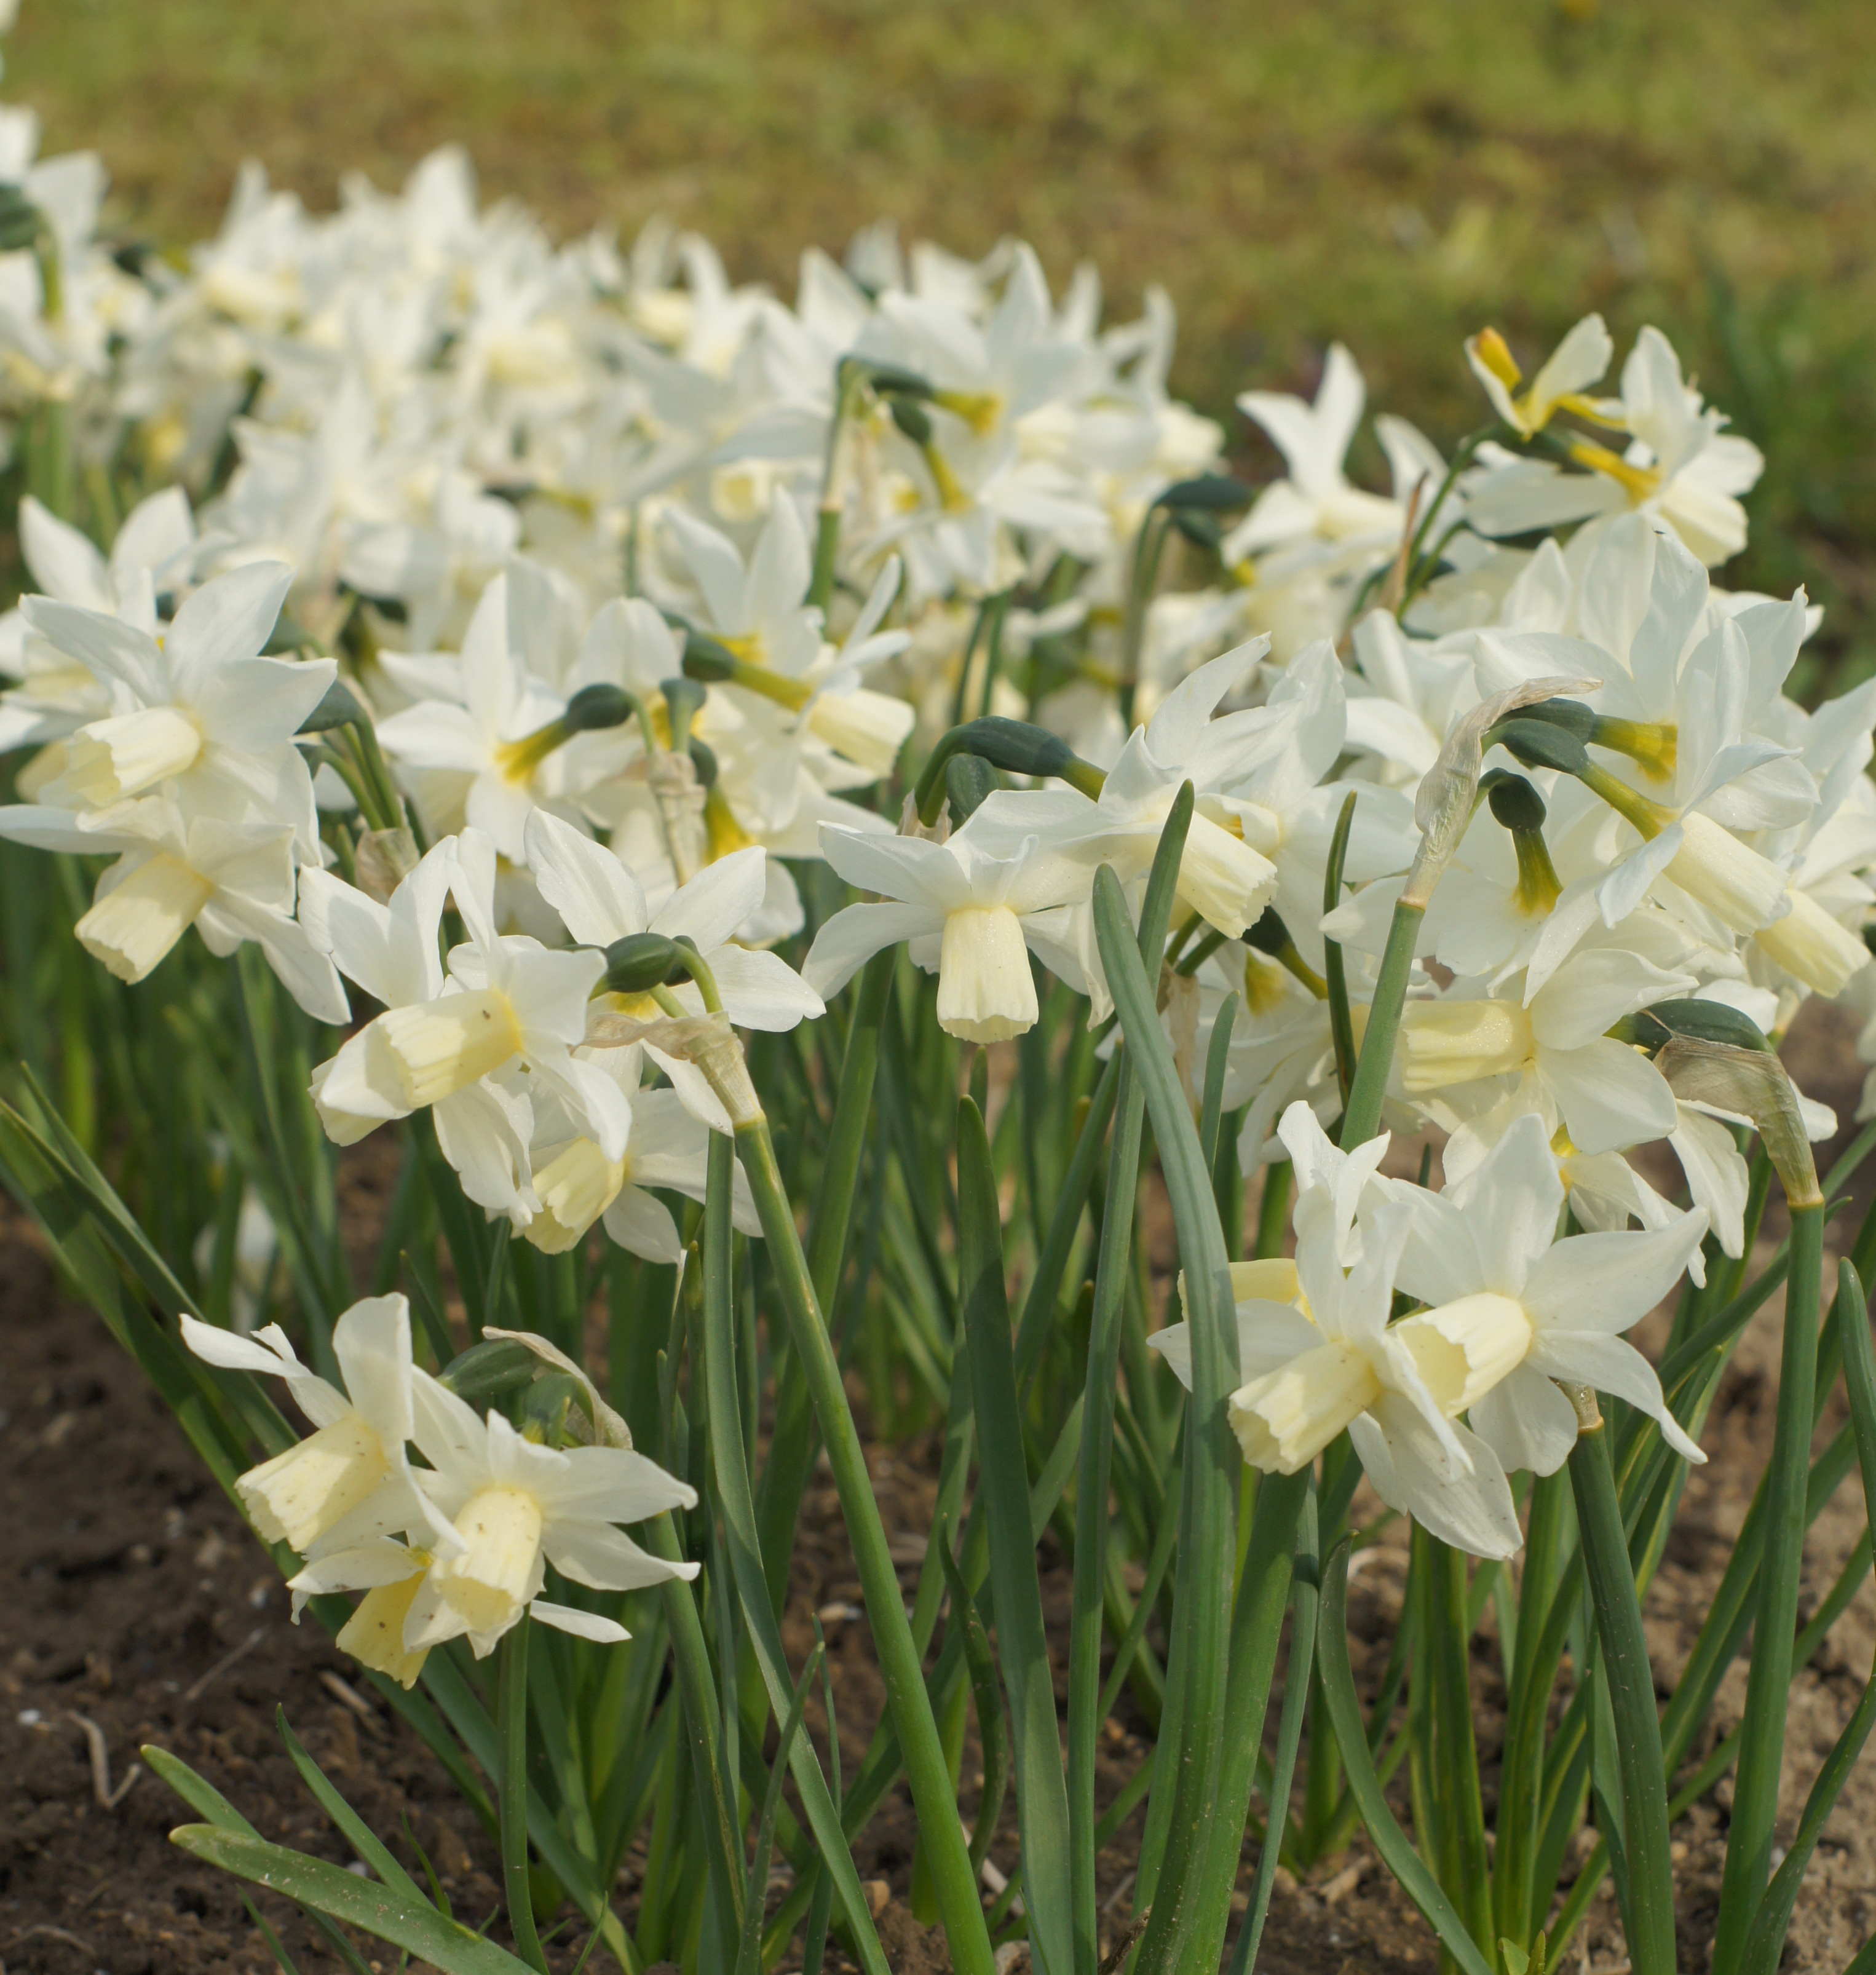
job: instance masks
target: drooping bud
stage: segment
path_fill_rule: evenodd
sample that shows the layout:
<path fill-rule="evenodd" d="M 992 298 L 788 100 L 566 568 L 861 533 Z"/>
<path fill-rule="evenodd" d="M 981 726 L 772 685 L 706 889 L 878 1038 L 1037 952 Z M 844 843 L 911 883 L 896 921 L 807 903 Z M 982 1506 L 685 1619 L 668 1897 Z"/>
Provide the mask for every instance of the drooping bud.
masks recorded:
<path fill-rule="evenodd" d="M 318 703 L 301 723 L 297 732 L 302 735 L 324 732 L 340 725 L 366 724 L 370 718 L 347 682 L 336 677 Z"/>
<path fill-rule="evenodd" d="M 1822 1201 L 1810 1144 L 1790 1077 L 1776 1054 L 1756 1048 L 1743 1048 L 1677 1035 L 1658 1051 L 1654 1062 L 1678 1097 L 1750 1118 L 1786 1191 L 1788 1205 L 1795 1209 L 1822 1205 Z"/>
<path fill-rule="evenodd" d="M 1434 766 L 1423 777 L 1416 795 L 1415 820 L 1422 835 L 1401 902 L 1405 906 L 1424 910 L 1471 819 L 1480 783 L 1486 738 L 1520 710 L 1562 695 L 1595 689 L 1599 681 L 1551 677 L 1532 680 L 1487 700 L 1462 717 L 1450 733 Z M 1543 728 L 1544 733 L 1561 732 L 1560 728 Z"/>
<path fill-rule="evenodd" d="M 680 964 L 675 941 L 662 935 L 647 932 L 623 936 L 606 948 L 606 971 L 602 982 L 602 991 L 624 994 L 646 994 L 663 984 Z"/>
<path fill-rule="evenodd" d="M 506 1399 L 534 1379 L 539 1362 L 534 1352 L 525 1345 L 504 1333 L 485 1338 L 455 1358 L 439 1375 L 439 1383 L 479 1410 Z"/>
<path fill-rule="evenodd" d="M 632 718 L 636 708 L 632 696 L 617 686 L 601 683 L 583 687 L 570 699 L 562 720 L 570 733 L 618 728 Z"/>
<path fill-rule="evenodd" d="M 936 744 L 922 772 L 915 790 L 919 817 L 928 826 L 936 820 L 941 800 L 946 764 L 954 754 L 973 754 L 1007 772 L 1037 777 L 1063 779 L 1087 795 L 1098 797 L 1105 782 L 1104 772 L 1081 759 L 1064 741 L 1041 728 L 999 716 L 987 716 L 949 730 Z"/>

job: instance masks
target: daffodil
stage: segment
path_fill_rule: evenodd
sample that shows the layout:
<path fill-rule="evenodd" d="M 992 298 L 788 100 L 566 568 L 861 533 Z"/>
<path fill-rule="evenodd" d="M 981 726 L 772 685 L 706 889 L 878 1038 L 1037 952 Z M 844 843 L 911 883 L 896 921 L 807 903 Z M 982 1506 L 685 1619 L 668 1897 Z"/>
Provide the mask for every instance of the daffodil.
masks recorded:
<path fill-rule="evenodd" d="M 826 859 L 850 884 L 881 895 L 883 902 L 850 905 L 826 922 L 815 940 L 803 971 L 809 986 L 824 997 L 838 991 L 875 951 L 905 941 L 915 963 L 938 974 L 938 1016 L 946 1031 L 973 1042 L 1003 1040 L 1033 1027 L 1039 1009 L 1027 942 L 1030 922 L 1051 909 L 1083 901 L 1092 887 L 1092 866 L 1063 855 L 1032 835 L 1011 848 L 983 849 L 967 826 L 943 844 L 914 837 L 866 836 L 830 828 L 823 833 Z"/>
<path fill-rule="evenodd" d="M 302 1364 L 280 1326 L 271 1324 L 245 1338 L 182 1315 L 182 1338 L 197 1356 L 220 1367 L 281 1377 L 315 1430 L 307 1438 L 239 1477 L 238 1491 L 258 1532 L 268 1541 L 284 1543 L 301 1553 L 344 1548 L 396 1531 L 448 1544 L 447 1523 L 433 1512 L 406 1446 L 413 1434 L 412 1360 L 408 1303 L 401 1294 L 365 1299 L 343 1313 L 333 1327 L 332 1348 L 345 1382 L 343 1392 Z"/>
<path fill-rule="evenodd" d="M 1552 1474 L 1566 1460 L 1579 1431 L 1575 1409 L 1553 1381 L 1589 1385 L 1621 1398 L 1656 1420 L 1669 1444 L 1690 1461 L 1705 1459 L 1669 1411 L 1652 1366 L 1621 1336 L 1661 1300 L 1685 1270 L 1708 1227 L 1706 1213 L 1696 1207 L 1659 1231 L 1593 1233 L 1554 1239 L 1565 1193 L 1541 1118 L 1528 1113 L 1501 1137 L 1491 1156 L 1460 1185 L 1438 1195 L 1417 1190 L 1404 1207 L 1412 1229 L 1400 1258 L 1399 1284 L 1431 1306 L 1395 1326 L 1395 1333 L 1411 1351 L 1427 1386 L 1452 1416 L 1463 1411 L 1506 1467 Z"/>

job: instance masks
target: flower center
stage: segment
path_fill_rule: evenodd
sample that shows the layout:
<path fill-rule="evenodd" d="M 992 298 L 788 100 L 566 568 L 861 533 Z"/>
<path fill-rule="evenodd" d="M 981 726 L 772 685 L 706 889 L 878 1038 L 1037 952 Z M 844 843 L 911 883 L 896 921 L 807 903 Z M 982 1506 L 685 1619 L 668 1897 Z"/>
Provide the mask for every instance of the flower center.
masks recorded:
<path fill-rule="evenodd" d="M 406 1103 L 412 1110 L 433 1105 L 503 1066 L 521 1050 L 524 1038 L 511 1003 L 499 990 L 486 989 L 443 996 L 433 1001 L 387 1011 L 378 1018 Z"/>

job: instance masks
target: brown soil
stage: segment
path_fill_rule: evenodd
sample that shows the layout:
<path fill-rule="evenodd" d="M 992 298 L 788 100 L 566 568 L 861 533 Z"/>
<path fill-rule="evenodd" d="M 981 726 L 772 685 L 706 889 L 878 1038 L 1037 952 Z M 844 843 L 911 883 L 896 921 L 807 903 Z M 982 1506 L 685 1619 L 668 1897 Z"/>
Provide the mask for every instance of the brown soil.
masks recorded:
<path fill-rule="evenodd" d="M 83 1717 L 100 1731 L 114 1787 L 146 1741 L 175 1750 L 227 1793 L 267 1835 L 345 1863 L 350 1851 L 300 1788 L 273 1727 L 277 1703 L 338 1786 L 381 1835 L 409 1822 L 462 1916 L 478 1923 L 500 1904 L 494 1846 L 427 1751 L 348 1676 L 348 1664 L 313 1621 L 293 1628 L 274 1567 L 197 1467 L 184 1439 L 91 1315 L 61 1301 L 31 1233 L 11 1210 L 0 1213 L 0 1968 L 64 1975 L 264 1975 L 273 1963 L 232 1880 L 177 1853 L 166 1834 L 192 1815 L 147 1773 L 110 1809 L 97 1802 Z M 1747 1333 L 1704 1439 L 1712 1461 L 1696 1474 L 1648 1609 L 1658 1671 L 1677 1674 L 1729 1553 L 1770 1441 L 1779 1313 L 1776 1300 Z M 1434 1967 L 1433 1938 L 1362 1841 L 1301 1887 L 1281 1874 L 1260 1961 L 1280 1975 L 1401 1975 Z M 1876 1765 L 1865 1764 L 1831 1819 L 1798 1906 L 1784 1969 L 1835 1975 L 1876 1924 Z M 1819 1763 L 1853 1707 L 1876 1649 L 1876 1602 L 1866 1586 L 1792 1691 L 1785 1782 L 1786 1837 Z M 902 1795 L 869 1831 L 858 1862 L 886 1900 L 879 1924 L 893 1967 L 918 1975 L 948 1967 L 938 1935 L 918 1927 L 907 1906 L 916 1824 Z M 787 1625 L 791 1652 L 806 1650 L 810 1612 L 859 1602 L 830 1484 L 810 1491 Z M 1678 1825 L 1684 1969 L 1705 1969 L 1729 1795 L 1726 1785 Z M 936 1448 L 916 1444 L 875 1451 L 876 1487 L 909 1588 L 929 1520 Z M 830 1624 L 843 1753 L 851 1776 L 884 1697 L 862 1622 Z M 1399 1612 L 1403 1548 L 1384 1541 L 1351 1593 L 1355 1668 L 1378 1670 Z M 1849 1116 L 1861 1078 L 1842 1020 L 1819 1009 L 1790 1052 L 1805 1087 Z M 1806 1609 L 1821 1597 L 1864 1527 L 1860 1492 L 1851 1479 L 1820 1517 L 1805 1556 Z M 1596 1974 L 1626 1966 L 1613 1899 L 1605 1891 L 1570 1959 Z M 1117 1937 L 1127 1922 L 1138 1816 L 1101 1859 L 1106 1924 Z M 1103 1740 L 1102 1795 L 1119 1789 L 1148 1746 L 1125 1696 Z M 1496 1785 L 1496 1653 L 1482 1642 L 1476 1666 L 1488 1814 Z M 304 1970 L 336 1965 L 303 1921 L 271 1898 L 262 1906 Z M 1053 1624 L 1066 1616 L 1067 1572 L 1045 1544 L 1046 1608 Z M 1745 1684 L 1740 1667 L 1730 1675 L 1706 1748 L 1736 1720 Z M 629 1856 L 616 1896 L 629 1920 L 636 1885 Z M 991 1855 L 1006 1870 L 1014 1862 L 1014 1828 L 1005 1828 Z M 964 1812 L 972 1813 L 973 1747 L 967 1750 Z"/>

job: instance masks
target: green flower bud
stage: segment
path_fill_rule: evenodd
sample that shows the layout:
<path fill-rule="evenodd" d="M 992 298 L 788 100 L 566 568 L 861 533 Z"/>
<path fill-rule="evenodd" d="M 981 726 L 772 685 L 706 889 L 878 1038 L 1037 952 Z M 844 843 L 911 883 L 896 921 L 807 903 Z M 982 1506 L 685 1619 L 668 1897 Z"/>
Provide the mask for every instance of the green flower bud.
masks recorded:
<path fill-rule="evenodd" d="M 604 991 L 627 994 L 645 994 L 664 984 L 678 961 L 676 943 L 664 935 L 649 932 L 626 935 L 611 943 L 605 950 L 607 966 L 603 983 Z"/>

